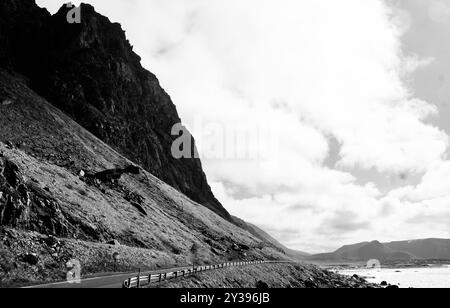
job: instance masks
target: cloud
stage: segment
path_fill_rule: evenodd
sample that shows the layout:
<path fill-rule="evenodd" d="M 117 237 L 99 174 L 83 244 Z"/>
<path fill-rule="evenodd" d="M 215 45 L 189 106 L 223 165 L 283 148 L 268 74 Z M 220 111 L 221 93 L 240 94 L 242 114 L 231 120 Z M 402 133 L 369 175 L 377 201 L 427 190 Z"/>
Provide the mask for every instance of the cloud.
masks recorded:
<path fill-rule="evenodd" d="M 135 49 L 142 57 L 144 66 L 156 74 L 176 104 L 182 118 L 197 139 L 206 173 L 215 194 L 233 214 L 272 231 L 273 235 L 291 247 L 315 252 L 332 249 L 339 245 L 371 239 L 390 240 L 420 236 L 432 230 L 436 233 L 450 235 L 446 227 L 429 228 L 430 221 L 411 226 L 414 216 L 435 214 L 444 209 L 439 205 L 429 213 L 421 197 L 432 198 L 441 191 L 427 182 L 436 183 L 442 175 L 434 168 L 447 158 L 448 138 L 446 133 L 427 123 L 427 119 L 439 112 L 435 106 L 415 97 L 407 82 L 412 72 L 431 63 L 432 59 L 402 54 L 401 37 L 412 22 L 408 14 L 394 20 L 395 11 L 382 0 L 312 0 L 308 1 L 236 0 L 223 1 L 219 0 L 137 0 L 131 1 L 89 0 L 100 12 L 121 23 Z M 355 169 L 373 170 L 390 175 L 426 173 L 423 183 L 417 187 L 405 187 L 382 194 L 374 183 L 360 184 L 353 174 Z M 54 11 L 62 1 L 38 0 L 38 4 L 50 6 Z M 329 140 L 336 140 L 341 148 L 333 155 Z M 333 169 L 325 165 L 329 159 L 337 162 Z"/>
<path fill-rule="evenodd" d="M 434 21 L 434 22 L 443 23 L 448 23 L 450 15 L 450 6 L 445 1 L 437 0 L 432 0 L 431 2 L 430 0 L 430 5 L 428 11 L 430 19 Z"/>

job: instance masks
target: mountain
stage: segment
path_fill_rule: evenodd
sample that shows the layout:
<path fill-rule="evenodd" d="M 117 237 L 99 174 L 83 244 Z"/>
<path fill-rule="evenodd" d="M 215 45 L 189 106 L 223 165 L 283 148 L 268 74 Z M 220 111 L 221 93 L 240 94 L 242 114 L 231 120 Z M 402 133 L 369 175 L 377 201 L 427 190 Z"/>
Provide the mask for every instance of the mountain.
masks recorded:
<path fill-rule="evenodd" d="M 322 260 L 327 261 L 338 260 L 361 261 L 368 261 L 372 259 L 377 259 L 381 261 L 400 260 L 409 260 L 413 258 L 413 256 L 405 252 L 397 251 L 388 247 L 385 245 L 377 241 L 371 242 L 365 242 L 352 245 L 344 246 L 332 253 L 319 254 L 313 255 L 308 258 L 311 260 Z"/>
<path fill-rule="evenodd" d="M 179 136 L 171 136 L 171 130 L 174 125 L 181 122 L 175 106 L 168 95 L 161 87 L 156 77 L 141 66 L 139 56 L 135 54 L 120 25 L 97 13 L 91 5 L 81 4 L 81 23 L 68 24 L 66 16 L 70 8 L 64 6 L 54 15 L 50 15 L 47 11 L 36 6 L 34 0 L 1 0 L 0 5 L 0 65 L 23 76 L 28 86 L 40 96 L 58 108 L 98 138 L 126 157 L 193 200 L 212 210 L 227 220 L 231 220 L 230 215 L 213 195 L 202 168 L 200 160 L 195 158 L 175 159 L 171 154 L 172 142 Z M 193 139 L 191 152 L 195 154 L 195 143 Z"/>
<path fill-rule="evenodd" d="M 387 243 L 385 245 L 390 248 L 395 250 L 407 252 L 411 254 L 420 259 L 445 259 L 450 260 L 450 239 L 423 239 L 419 240 L 403 241 Z"/>
<path fill-rule="evenodd" d="M 360 243 L 352 245 L 347 245 L 342 247 L 336 251 L 331 253 L 317 254 L 309 257 L 310 260 L 324 260 L 329 261 L 336 260 L 367 261 L 371 259 L 376 259 L 385 261 L 419 259 L 433 259 L 450 260 L 450 240 L 442 239 L 423 239 L 421 240 L 402 241 L 386 243 L 381 243 L 377 241 Z"/>
<path fill-rule="evenodd" d="M 115 250 L 108 243 L 112 241 L 120 243 L 124 254 L 132 254 L 130 250 L 151 256 L 149 264 L 162 266 L 172 264 L 188 264 L 192 254 L 191 250 L 194 245 L 199 253 L 195 258 L 209 262 L 231 259 L 284 257 L 279 252 L 255 236 L 188 198 L 143 169 L 137 169 L 139 173 L 123 173 L 118 180 L 100 180 L 92 175 L 119 167 L 134 166 L 132 162 L 101 141 L 29 88 L 20 77 L 10 75 L 7 71 L 0 69 L 0 186 L 0 249 L 8 252 L 9 259 L 15 260 L 31 253 L 39 254 L 49 270 L 61 261 L 76 257 L 92 268 L 103 267 L 104 256 L 110 255 L 108 251 Z M 49 246 L 40 243 L 46 243 L 54 236 L 66 246 L 54 259 Z M 86 170 L 86 175 L 82 175 L 81 170 Z"/>
<path fill-rule="evenodd" d="M 180 121 L 173 104 L 153 74 L 143 69 L 119 25 L 111 23 L 88 5 L 82 5 L 83 23 L 70 26 L 65 20 L 66 7 L 53 16 L 30 0 L 1 0 L 0 8 L 0 286 L 61 280 L 67 273 L 66 262 L 78 259 L 85 275 L 120 270 L 153 269 L 236 260 L 285 260 L 286 256 L 272 240 L 267 240 L 243 221 L 235 222 L 212 194 L 198 159 L 175 160 L 170 154 L 170 146 L 174 137 L 170 135 L 172 125 Z M 121 256 L 118 262 L 112 258 L 117 252 Z"/>

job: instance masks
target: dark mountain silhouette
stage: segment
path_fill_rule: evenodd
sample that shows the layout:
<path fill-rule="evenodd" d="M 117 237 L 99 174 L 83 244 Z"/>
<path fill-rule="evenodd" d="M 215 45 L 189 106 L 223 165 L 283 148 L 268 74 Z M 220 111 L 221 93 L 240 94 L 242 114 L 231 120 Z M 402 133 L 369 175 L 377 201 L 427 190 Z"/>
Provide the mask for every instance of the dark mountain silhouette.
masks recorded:
<path fill-rule="evenodd" d="M 0 65 L 10 71 L 16 72 L 25 78 L 29 87 L 65 113 L 90 132 L 119 152 L 157 177 L 197 202 L 207 207 L 226 219 L 232 220 L 228 213 L 214 196 L 207 182 L 200 160 L 194 158 L 176 159 L 171 156 L 171 145 L 176 136 L 170 135 L 173 125 L 181 122 L 176 109 L 169 96 L 161 87 L 156 77 L 141 66 L 139 56 L 135 54 L 120 25 L 97 13 L 91 5 L 81 4 L 81 24 L 68 24 L 66 17 L 70 8 L 63 6 L 53 17 L 44 9 L 38 8 L 33 0 L 1 0 L 0 5 Z M 195 154 L 195 141 L 191 150 Z M 21 140 L 10 140 L 17 143 Z"/>
<path fill-rule="evenodd" d="M 387 243 L 381 243 L 378 241 L 358 243 L 358 244 L 344 246 L 334 252 L 330 253 L 318 254 L 310 256 L 309 259 L 314 260 L 325 260 L 329 261 L 336 260 L 365 261 L 372 259 L 376 259 L 384 261 L 420 259 L 450 259 L 450 240 L 440 239 L 425 239 L 423 240 L 403 241 Z"/>

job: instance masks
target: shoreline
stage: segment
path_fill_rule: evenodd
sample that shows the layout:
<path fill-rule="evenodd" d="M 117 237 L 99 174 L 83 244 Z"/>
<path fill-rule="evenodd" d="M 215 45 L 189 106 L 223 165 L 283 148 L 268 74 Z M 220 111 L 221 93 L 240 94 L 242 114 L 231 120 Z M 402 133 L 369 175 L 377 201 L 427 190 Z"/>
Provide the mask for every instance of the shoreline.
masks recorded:
<path fill-rule="evenodd" d="M 450 265 L 443 265 L 441 266 L 418 267 L 398 268 L 400 267 L 395 268 L 387 267 L 376 269 L 359 268 L 342 270 L 336 271 L 336 273 L 346 276 L 359 275 L 371 283 L 382 284 L 383 282 L 383 286 L 390 285 L 397 286 L 400 288 L 450 288 Z"/>

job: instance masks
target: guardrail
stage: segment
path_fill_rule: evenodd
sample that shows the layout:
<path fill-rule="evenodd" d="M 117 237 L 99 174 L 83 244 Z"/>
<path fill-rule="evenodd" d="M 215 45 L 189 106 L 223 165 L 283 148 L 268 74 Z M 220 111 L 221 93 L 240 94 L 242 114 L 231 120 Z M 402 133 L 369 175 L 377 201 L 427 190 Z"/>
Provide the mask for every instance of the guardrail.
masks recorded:
<path fill-rule="evenodd" d="M 244 261 L 240 262 L 229 262 L 215 265 L 211 265 L 199 266 L 171 272 L 164 272 L 156 274 L 142 275 L 138 274 L 138 276 L 133 277 L 129 278 L 123 282 L 123 288 L 138 288 L 149 285 L 153 283 L 158 283 L 172 279 L 181 277 L 185 277 L 193 275 L 197 273 L 219 269 L 231 267 L 235 267 L 268 263 L 272 263 L 274 261 Z"/>

